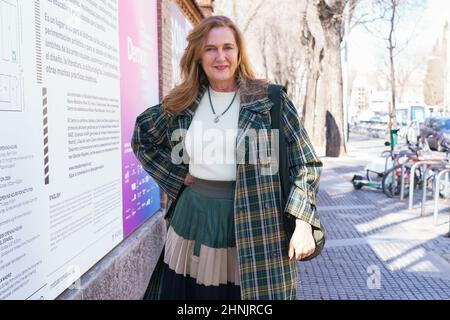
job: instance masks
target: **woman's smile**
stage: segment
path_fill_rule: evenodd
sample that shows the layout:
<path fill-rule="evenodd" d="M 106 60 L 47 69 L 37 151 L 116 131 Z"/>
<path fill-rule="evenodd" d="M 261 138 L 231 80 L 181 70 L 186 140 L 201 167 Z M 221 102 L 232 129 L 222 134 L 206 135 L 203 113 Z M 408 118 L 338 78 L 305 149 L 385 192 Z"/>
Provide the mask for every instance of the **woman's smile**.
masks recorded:
<path fill-rule="evenodd" d="M 216 66 L 218 67 L 213 67 L 215 68 L 219 71 L 223 71 L 229 67 L 225 66 Z"/>

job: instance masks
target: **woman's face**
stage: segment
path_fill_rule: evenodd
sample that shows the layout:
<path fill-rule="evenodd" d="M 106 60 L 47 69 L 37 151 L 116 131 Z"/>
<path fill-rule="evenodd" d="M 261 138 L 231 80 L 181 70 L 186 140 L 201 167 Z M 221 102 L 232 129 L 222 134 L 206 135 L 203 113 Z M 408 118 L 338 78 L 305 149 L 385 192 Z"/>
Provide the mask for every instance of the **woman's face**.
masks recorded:
<path fill-rule="evenodd" d="M 226 27 L 212 28 L 208 35 L 201 59 L 201 63 L 206 74 L 213 89 L 218 90 L 233 90 L 235 87 L 235 73 L 238 66 L 238 49 L 232 29 Z"/>

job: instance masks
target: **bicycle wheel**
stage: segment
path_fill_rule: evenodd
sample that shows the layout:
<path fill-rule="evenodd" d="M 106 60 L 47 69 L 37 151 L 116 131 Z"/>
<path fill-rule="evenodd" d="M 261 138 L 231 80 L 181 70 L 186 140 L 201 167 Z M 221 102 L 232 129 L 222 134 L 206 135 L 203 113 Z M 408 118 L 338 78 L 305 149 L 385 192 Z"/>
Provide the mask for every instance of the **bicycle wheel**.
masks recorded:
<path fill-rule="evenodd" d="M 417 188 L 423 190 L 423 181 L 425 173 L 426 173 L 426 182 L 425 184 L 428 197 L 429 196 L 433 194 L 434 194 L 434 183 L 436 175 L 439 171 L 438 169 L 434 169 L 427 167 L 426 168 L 424 172 L 422 165 L 421 167 L 420 167 L 416 170 L 417 178 L 418 176 L 417 183 Z"/>
<path fill-rule="evenodd" d="M 400 195 L 401 191 L 401 171 L 402 165 L 398 165 L 391 168 L 384 173 L 382 181 L 382 190 L 385 195 L 391 198 L 393 198 Z M 409 178 L 410 168 L 405 166 L 404 175 L 404 197 L 408 196 L 409 192 Z"/>

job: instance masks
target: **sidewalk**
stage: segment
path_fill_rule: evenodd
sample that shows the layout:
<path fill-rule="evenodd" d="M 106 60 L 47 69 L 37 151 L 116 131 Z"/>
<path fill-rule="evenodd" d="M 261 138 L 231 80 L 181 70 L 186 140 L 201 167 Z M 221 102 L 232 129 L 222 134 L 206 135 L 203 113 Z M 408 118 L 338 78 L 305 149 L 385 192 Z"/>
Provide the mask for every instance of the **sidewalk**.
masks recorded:
<path fill-rule="evenodd" d="M 298 266 L 300 278 L 298 293 L 298 299 L 415 299 L 450 299 L 450 239 L 441 236 L 449 231 L 450 201 L 441 199 L 438 226 L 434 225 L 432 216 L 433 206 L 432 201 L 428 200 L 427 217 L 420 217 L 420 196 L 416 196 L 414 210 L 407 210 L 407 200 L 401 202 L 397 199 L 387 198 L 381 191 L 365 188 L 355 192 L 350 181 L 354 174 L 361 174 L 367 162 L 384 149 L 383 140 L 352 135 L 348 150 L 349 156 L 344 158 L 322 158 L 324 166 L 318 198 L 318 206 L 319 214 L 327 230 L 327 243 L 321 256 L 309 262 L 300 262 Z"/>

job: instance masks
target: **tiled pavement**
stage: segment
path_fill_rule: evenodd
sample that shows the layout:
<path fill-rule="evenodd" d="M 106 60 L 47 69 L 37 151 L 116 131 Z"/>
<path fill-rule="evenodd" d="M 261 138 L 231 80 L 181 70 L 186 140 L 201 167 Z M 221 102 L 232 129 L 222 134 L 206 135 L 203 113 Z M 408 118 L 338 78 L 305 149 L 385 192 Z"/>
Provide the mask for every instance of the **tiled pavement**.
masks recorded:
<path fill-rule="evenodd" d="M 420 217 L 419 196 L 412 211 L 407 210 L 407 203 L 385 197 L 381 191 L 366 189 L 355 191 L 350 181 L 353 174 L 361 174 L 366 163 L 383 150 L 383 141 L 361 137 L 357 137 L 350 141 L 348 157 L 338 159 L 322 158 L 324 167 L 318 199 L 319 214 L 327 230 L 327 244 L 321 256 L 309 262 L 298 262 L 300 277 L 298 295 L 298 299 L 419 299 L 450 299 L 450 238 L 442 237 L 449 229 L 450 200 L 442 200 L 437 227 L 433 224 L 431 200 L 427 208 L 427 217 Z"/>

